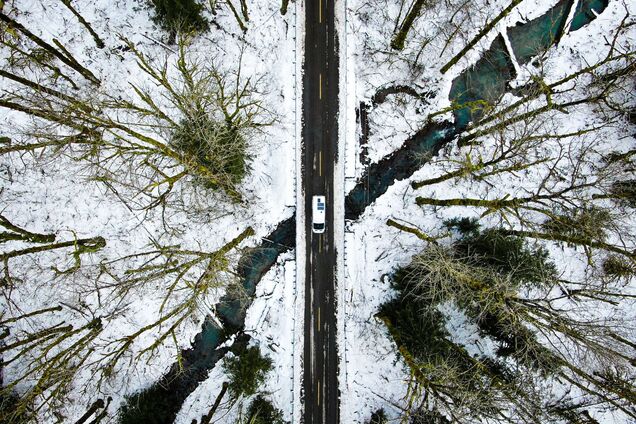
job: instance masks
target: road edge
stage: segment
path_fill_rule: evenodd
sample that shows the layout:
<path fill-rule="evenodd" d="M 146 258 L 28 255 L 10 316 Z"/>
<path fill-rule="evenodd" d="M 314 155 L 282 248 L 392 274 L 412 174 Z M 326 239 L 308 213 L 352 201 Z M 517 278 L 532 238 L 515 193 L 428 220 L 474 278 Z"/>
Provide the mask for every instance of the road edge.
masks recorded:
<path fill-rule="evenodd" d="M 295 176 L 296 190 L 296 245 L 295 249 L 296 277 L 294 303 L 294 320 L 293 387 L 292 423 L 301 423 L 304 409 L 304 405 L 302 397 L 303 357 L 304 342 L 305 274 L 306 259 L 305 254 L 306 247 L 305 228 L 306 219 L 304 206 L 305 194 L 303 190 L 302 171 L 302 130 L 303 126 L 302 113 L 303 76 L 305 33 L 305 8 L 304 1 L 295 1 L 295 106 L 295 136 L 296 172 Z"/>
<path fill-rule="evenodd" d="M 345 253 L 344 241 L 345 233 L 345 159 L 347 138 L 347 100 L 348 96 L 347 89 L 347 62 L 348 58 L 347 45 L 347 21 L 346 16 L 347 0 L 334 1 L 335 28 L 337 44 L 338 64 L 338 115 L 337 119 L 338 133 L 337 155 L 334 170 L 334 238 L 336 254 L 335 286 L 336 318 L 336 341 L 338 356 L 339 418 L 342 423 L 342 416 L 343 394 L 347 394 L 348 388 L 346 345 L 346 296 L 345 265 L 344 261 Z"/>

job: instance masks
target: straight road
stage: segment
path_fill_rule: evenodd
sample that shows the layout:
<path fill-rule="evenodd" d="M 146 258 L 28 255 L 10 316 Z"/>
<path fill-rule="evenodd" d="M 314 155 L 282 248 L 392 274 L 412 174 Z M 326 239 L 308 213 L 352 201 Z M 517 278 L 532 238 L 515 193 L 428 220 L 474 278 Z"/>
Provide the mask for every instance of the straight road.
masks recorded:
<path fill-rule="evenodd" d="M 334 13 L 334 0 L 306 0 L 305 6 L 306 16 L 305 52 L 303 86 L 303 155 L 302 178 L 305 195 L 306 237 L 305 335 L 303 361 L 304 424 L 339 424 L 338 362 L 336 340 L 335 274 L 336 256 L 334 237 L 333 193 L 334 169 L 337 149 L 338 73 L 338 60 Z M 326 195 L 326 231 L 322 234 L 314 234 L 311 229 L 312 195 Z"/>

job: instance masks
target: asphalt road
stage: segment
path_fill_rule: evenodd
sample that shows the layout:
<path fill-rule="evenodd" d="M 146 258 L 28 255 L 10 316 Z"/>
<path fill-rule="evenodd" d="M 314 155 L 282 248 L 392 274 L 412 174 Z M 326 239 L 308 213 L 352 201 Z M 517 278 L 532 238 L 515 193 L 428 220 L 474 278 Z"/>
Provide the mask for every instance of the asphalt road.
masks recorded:
<path fill-rule="evenodd" d="M 306 16 L 305 53 L 303 87 L 303 165 L 302 178 L 305 195 L 306 236 L 305 337 L 303 359 L 304 424 L 339 424 L 338 360 L 336 342 L 335 274 L 336 254 L 334 247 L 333 183 L 334 179 L 334 165 L 337 151 L 338 69 L 337 45 L 334 21 L 334 0 L 307 0 L 305 4 Z M 326 231 L 322 234 L 313 234 L 311 228 L 312 206 L 312 195 L 326 195 Z"/>

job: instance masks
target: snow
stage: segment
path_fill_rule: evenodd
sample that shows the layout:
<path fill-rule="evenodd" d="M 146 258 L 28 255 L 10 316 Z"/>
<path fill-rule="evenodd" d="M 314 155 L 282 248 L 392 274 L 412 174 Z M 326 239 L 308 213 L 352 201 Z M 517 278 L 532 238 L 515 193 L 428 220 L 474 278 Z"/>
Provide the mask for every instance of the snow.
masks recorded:
<path fill-rule="evenodd" d="M 352 128 L 349 123 L 351 112 L 348 93 L 350 77 L 355 77 L 348 66 L 349 58 L 349 49 L 347 38 L 347 0 L 343 2 L 336 2 L 334 6 L 336 35 L 338 40 L 339 54 L 338 118 L 338 148 L 334 168 L 333 194 L 334 238 L 334 248 L 336 256 L 335 279 L 336 325 L 336 343 L 339 357 L 338 370 L 338 382 L 340 394 L 341 406 L 348 393 L 348 373 L 346 349 L 346 331 L 343 327 L 346 323 L 346 316 L 347 306 L 345 300 L 347 293 L 345 275 L 347 267 L 345 241 L 345 209 L 344 205 L 347 170 L 348 166 L 347 147 L 353 140 L 355 144 L 355 135 L 350 132 Z M 341 422 L 346 422 L 341 416 Z"/>
<path fill-rule="evenodd" d="M 280 256 L 276 264 L 263 278 L 257 287 L 255 297 L 247 313 L 244 333 L 252 336 L 250 344 L 259 346 L 262 355 L 269 357 L 273 360 L 272 370 L 268 373 L 262 390 L 272 401 L 275 407 L 283 411 L 285 420 L 291 420 L 300 404 L 295 401 L 294 397 L 299 388 L 295 379 L 297 365 L 295 361 L 298 351 L 302 352 L 302 340 L 297 331 L 296 317 L 294 313 L 298 300 L 298 287 L 296 283 L 296 265 L 293 251 Z M 228 379 L 223 373 L 222 360 L 210 372 L 209 376 L 187 399 L 177 417 L 175 424 L 190 424 L 194 419 L 198 419 L 209 410 L 221 388 L 222 383 Z M 233 422 L 241 408 L 246 408 L 252 398 L 241 398 L 234 404 L 227 393 L 215 416 L 215 422 Z"/>
<path fill-rule="evenodd" d="M 336 2 L 336 23 L 340 44 L 339 150 L 335 170 L 334 210 L 336 236 L 341 408 L 341 423 L 364 423 L 379 406 L 396 419 L 404 403 L 409 372 L 384 324 L 374 317 L 381 305 L 394 296 L 388 276 L 426 245 L 420 239 L 385 225 L 387 218 L 404 221 L 433 236 L 445 234 L 440 222 L 456 216 L 479 217 L 484 210 L 460 207 L 441 208 L 416 206 L 415 197 L 453 198 L 515 195 L 534 188 L 545 167 L 508 176 L 494 184 L 455 178 L 414 192 L 409 183 L 441 175 L 468 151 L 451 145 L 409 179 L 395 182 L 357 221 L 344 223 L 344 197 L 365 170 L 360 161 L 360 133 L 354 112 L 361 102 L 369 102 L 378 89 L 405 84 L 430 95 L 424 101 L 405 94 L 390 95 L 384 103 L 369 108 L 370 134 L 367 147 L 370 161 L 375 163 L 396 149 L 425 123 L 427 115 L 450 105 L 448 95 L 453 78 L 477 61 L 499 33 L 511 49 L 505 28 L 538 17 L 555 4 L 555 0 L 525 0 L 443 76 L 438 69 L 476 35 L 480 28 L 508 4 L 508 0 L 466 2 L 466 7 L 453 16 L 453 23 L 463 22 L 462 33 L 447 45 L 452 0 L 423 10 L 401 53 L 388 52 L 399 4 L 380 0 Z M 70 151 L 51 157 L 44 155 L 5 155 L 0 158 L 0 213 L 17 225 L 31 231 L 57 234 L 58 240 L 102 236 L 108 241 L 104 249 L 82 256 L 83 268 L 77 274 L 62 278 L 49 269 L 54 265 L 65 270 L 74 263 L 68 250 L 11 260 L 11 272 L 25 280 L 12 291 L 12 303 L 3 302 L 2 307 L 12 315 L 58 304 L 79 305 L 105 316 L 120 306 L 114 292 L 93 293 L 99 263 L 144 250 L 154 240 L 192 250 L 214 251 L 251 225 L 257 233 L 241 245 L 253 246 L 306 201 L 301 182 L 301 95 L 304 36 L 304 2 L 298 2 L 281 18 L 279 1 L 271 0 L 252 6 L 245 39 L 228 9 L 221 6 L 216 16 L 206 15 L 221 26 L 193 39 L 190 53 L 203 62 L 212 60 L 222 69 L 232 69 L 241 53 L 242 74 L 254 76 L 275 123 L 253 138 L 254 161 L 240 190 L 251 202 L 238 207 L 183 180 L 175 189 L 175 201 L 165 210 L 140 211 L 121 202 L 117 194 L 91 178 L 93 170 L 74 160 Z M 134 99 L 129 83 L 157 93 L 158 89 L 139 69 L 132 54 L 121 49 L 123 35 L 153 59 L 174 62 L 174 54 L 164 45 L 165 35 L 150 19 L 151 10 L 142 3 L 119 0 L 77 0 L 73 2 L 108 45 L 102 51 L 60 1 L 20 1 L 18 20 L 47 40 L 59 38 L 80 62 L 91 69 L 104 81 L 98 90 L 77 76 L 80 91 L 74 94 L 88 98 L 107 92 Z M 257 287 L 255 299 L 247 311 L 246 330 L 264 354 L 272 358 L 274 366 L 262 389 L 291 422 L 300 422 L 304 304 L 305 218 L 303 209 L 296 212 L 297 248 L 281 256 Z M 97 396 L 112 396 L 111 416 L 128 395 L 154 384 L 173 362 L 178 349 L 189 348 L 205 316 L 225 291 L 213 289 L 199 311 L 178 329 L 176 345 L 165 343 L 148 362 L 123 362 L 97 393 L 94 376 L 87 370 L 74 378 L 69 402 L 62 408 L 67 421 L 74 422 Z M 608 48 L 606 40 L 625 13 L 636 14 L 636 3 L 613 0 L 602 15 L 583 29 L 566 36 L 544 56 L 541 69 L 547 82 L 555 81 L 572 71 L 603 58 Z M 160 284 L 150 284 L 128 294 L 122 314 L 106 319 L 96 344 L 96 355 L 107 351 L 107 344 L 156 320 L 165 290 Z M 440 305 L 450 337 L 472 354 L 494 355 L 495 343 L 477 334 L 475 325 L 453 304 Z M 189 423 L 208 411 L 226 377 L 220 361 L 183 405 L 176 422 Z M 542 241 L 566 281 L 588 277 L 588 259 L 581 250 Z M 617 124 L 600 132 L 597 140 L 584 139 L 572 152 L 589 145 L 603 152 L 612 147 L 635 148 L 628 132 Z M 584 106 L 564 116 L 557 113 L 549 116 L 562 132 L 574 131 L 601 123 L 594 109 Z M 1 109 L 2 134 L 17 139 L 32 120 L 22 114 Z M 235 404 L 223 403 L 217 421 L 231 423 L 251 399 L 243 399 Z M 632 310 L 590 310 L 594 317 L 634 319 Z M 88 318 L 68 307 L 56 315 L 59 321 L 85 323 Z M 590 412 L 600 422 L 626 422 L 623 416 L 597 408 Z M 522 86 L 538 69 L 514 63 L 519 75 L 512 85 Z M 49 316 L 27 319 L 17 331 L 44 327 Z M 148 332 L 133 346 L 130 357 L 151 343 L 156 334 Z M 534 154 L 554 157 L 559 146 L 549 142 Z M 489 138 L 473 151 L 486 156 L 495 146 Z M 633 29 L 620 39 L 621 46 L 635 46 L 636 36 Z M 5 382 L 19 371 L 19 362 L 3 369 Z M 42 423 L 55 420 L 50 410 L 43 409 L 38 417 Z M 554 382 L 545 382 L 556 396 L 563 388 Z M 494 215 L 480 221 L 486 225 L 501 224 Z M 627 217 L 624 228 L 634 228 L 633 217 Z M 37 69 L 24 69 L 26 76 L 37 76 Z M 510 93 L 502 99 L 509 104 L 517 99 Z M 26 245 L 14 242 L 6 245 L 17 249 Z M 4 89 L 12 85 L 2 78 L 0 86 Z M 123 265 L 113 264 L 116 271 L 124 272 Z M 60 79 L 58 89 L 69 89 Z M 123 197 L 131 192 L 121 187 Z M 584 396 L 574 389 L 572 396 Z"/>
<path fill-rule="evenodd" d="M 296 266 L 294 300 L 293 316 L 294 322 L 293 333 L 294 337 L 293 362 L 293 392 L 292 403 L 287 407 L 291 409 L 291 423 L 301 422 L 302 412 L 302 405 L 301 396 L 303 372 L 303 352 L 304 332 L 305 288 L 306 246 L 305 227 L 307 218 L 304 207 L 296 208 L 296 239 L 295 252 Z M 303 69 L 305 53 L 305 15 L 304 2 L 296 1 L 294 5 L 295 13 L 295 67 L 294 71 L 296 92 L 295 101 L 295 156 L 296 160 L 295 175 L 295 196 L 297 205 L 304 205 L 306 201 L 302 178 L 298 177 L 302 174 L 302 105 Z"/>
<path fill-rule="evenodd" d="M 189 53 L 203 61 L 214 60 L 217 66 L 228 69 L 235 65 L 241 48 L 242 74 L 258 81 L 259 95 L 276 118 L 275 123 L 253 137 L 251 170 L 240 189 L 251 200 L 243 206 L 231 205 L 221 196 L 208 194 L 188 181 L 180 182 L 174 191 L 176 199 L 165 211 L 129 209 L 112 191 L 91 179 L 93 170 L 71 159 L 72 152 L 53 157 L 5 155 L 0 159 L 2 207 L 0 212 L 15 224 L 32 231 L 57 233 L 59 241 L 85 237 L 104 236 L 107 246 L 96 253 L 82 255 L 83 269 L 71 278 L 56 277 L 52 272 L 40 273 L 52 263 L 64 269 L 73 263 L 68 251 L 11 260 L 11 270 L 25 280 L 13 290 L 12 298 L 25 312 L 60 303 L 75 305 L 81 300 L 93 310 L 106 316 L 117 304 L 111 294 L 104 292 L 101 299 L 91 291 L 98 263 L 144 250 L 152 239 L 167 244 L 179 244 L 181 248 L 211 252 L 235 237 L 250 225 L 257 233 L 242 244 L 252 246 L 294 212 L 296 201 L 297 138 L 296 133 L 297 88 L 293 77 L 296 73 L 297 35 L 295 9 L 291 7 L 285 18 L 279 15 L 280 2 L 272 0 L 250 9 L 250 21 L 245 41 L 228 8 L 221 7 L 214 19 L 223 29 L 211 25 L 210 31 L 192 40 Z M 20 15 L 15 18 L 48 41 L 58 37 L 82 64 L 92 69 L 103 82 L 98 90 L 76 76 L 80 89 L 77 95 L 92 96 L 99 91 L 134 98 L 129 84 L 157 91 L 140 70 L 132 53 L 118 50 L 123 35 L 155 61 L 167 57 L 172 67 L 175 55 L 164 47 L 165 34 L 150 19 L 152 11 L 142 3 L 106 0 L 90 1 L 79 0 L 72 2 L 104 40 L 107 47 L 100 51 L 74 16 L 60 2 L 20 1 Z M 261 296 L 254 307 L 270 310 L 268 319 L 258 323 L 250 321 L 260 336 L 276 337 L 279 349 L 266 348 L 265 339 L 256 338 L 269 352 L 277 367 L 262 390 L 274 392 L 273 387 L 285 388 L 274 393 L 275 403 L 291 417 L 293 380 L 285 371 L 292 360 L 292 338 L 293 330 L 273 306 L 283 301 L 291 310 L 294 304 L 291 290 L 298 290 L 290 273 L 293 269 L 288 258 L 270 271 L 271 280 L 263 286 L 275 291 L 277 296 Z M 199 331 L 203 318 L 223 294 L 223 290 L 212 290 L 201 310 L 179 328 L 176 347 L 170 342 L 160 347 L 148 362 L 120 364 L 113 377 L 102 386 L 98 396 L 114 398 L 109 410 L 113 415 L 126 396 L 154 384 L 175 360 L 177 349 L 188 348 Z M 104 328 L 95 344 L 99 356 L 109 342 L 133 332 L 156 319 L 163 296 L 163 286 L 151 284 L 129 294 L 122 314 L 104 320 Z M 74 422 L 95 398 L 95 380 L 89 372 L 83 372 L 75 378 L 69 401 L 62 409 L 67 421 Z M 1 109 L 0 115 L 4 121 L 3 134 L 15 138 L 31 120 L 21 114 Z M 131 356 L 151 343 L 156 335 L 147 331 L 132 347 Z M 56 316 L 60 321 L 83 322 L 82 316 L 66 308 Z M 215 388 L 222 371 L 217 365 L 200 389 Z M 203 400 L 186 413 L 199 417 L 210 407 Z M 36 316 L 24 324 L 37 328 L 47 323 Z M 54 420 L 46 408 L 40 412 L 41 423 Z M 3 370 L 5 381 L 10 380 L 14 369 L 8 367 Z M 3 304 L 13 314 L 19 312 L 14 306 Z M 129 194 L 125 188 L 117 187 L 123 197 Z M 10 85 L 4 78 L 0 83 L 4 87 Z M 115 265 L 117 273 L 124 270 Z"/>
<path fill-rule="evenodd" d="M 388 276 L 397 268 L 409 263 L 411 256 L 426 245 L 414 236 L 397 231 L 384 223 L 389 218 L 405 222 L 432 236 L 443 235 L 446 231 L 441 225 L 443 220 L 458 216 L 479 218 L 484 209 L 460 207 L 419 207 L 415 205 L 415 196 L 438 198 L 500 198 L 503 194 L 518 195 L 536 187 L 543 171 L 539 169 L 508 176 L 488 185 L 467 179 L 453 179 L 414 191 L 409 183 L 439 176 L 451 168 L 469 151 L 474 158 L 481 154 L 486 158 L 494 145 L 488 138 L 477 147 L 460 149 L 452 143 L 406 181 L 397 181 L 369 207 L 358 221 L 347 223 L 345 235 L 345 320 L 339 325 L 345 333 L 345 351 L 340 354 L 346 368 L 341 403 L 342 422 L 363 424 L 376 409 L 383 406 L 392 419 L 400 415 L 399 407 L 404 405 L 409 373 L 384 325 L 375 318 L 379 306 L 393 297 Z M 450 11 L 440 5 L 424 10 L 407 38 L 405 51 L 387 54 L 397 12 L 395 4 L 381 1 L 366 2 L 349 0 L 347 4 L 348 18 L 346 46 L 352 53 L 346 63 L 348 79 L 346 100 L 351 112 L 362 101 L 369 103 L 377 89 L 401 83 L 436 94 L 425 105 L 399 96 L 390 96 L 385 104 L 369 109 L 370 135 L 368 142 L 369 156 L 372 162 L 378 161 L 397 148 L 420 127 L 427 114 L 449 106 L 448 95 L 452 80 L 476 61 L 499 33 L 509 47 L 505 28 L 539 17 L 557 2 L 549 0 L 525 1 L 504 19 L 444 76 L 439 75 L 439 68 L 474 36 L 483 23 L 493 18 L 508 2 L 469 2 L 471 28 L 445 47 L 437 34 L 442 23 L 448 21 Z M 607 43 L 599 43 L 603 36 L 609 37 L 627 9 L 633 16 L 635 4 L 612 0 L 599 18 L 577 32 L 565 35 L 558 46 L 549 50 L 541 65 L 548 83 L 607 55 Z M 451 303 L 439 307 L 446 318 L 446 328 L 452 340 L 466 348 L 469 353 L 490 356 L 494 354 L 495 344 L 477 333 L 475 326 Z M 564 279 L 574 281 L 585 277 L 590 265 L 582 251 L 550 242 L 541 242 L 549 251 Z M 346 119 L 347 136 L 346 155 L 346 190 L 350 190 L 365 170 L 359 160 L 359 123 L 350 114 Z M 586 138 L 571 145 L 572 152 L 586 145 L 605 152 L 610 146 L 622 152 L 634 147 L 634 140 L 625 137 L 628 133 L 618 125 L 608 127 L 599 133 L 596 140 Z M 583 107 L 564 115 L 554 114 L 549 117 L 561 133 L 593 127 L 601 121 L 592 108 Z M 625 417 L 597 408 L 589 412 L 600 422 L 626 422 Z M 530 65 L 522 66 L 515 62 L 519 74 L 515 84 L 528 80 L 528 75 L 537 73 Z M 535 154 L 553 157 L 558 150 L 555 143 L 548 143 Z M 635 34 L 633 30 L 620 39 L 621 46 L 631 45 L 633 50 Z M 564 388 L 559 384 L 546 382 L 546 390 L 558 395 Z M 502 224 L 492 215 L 479 221 L 486 227 Z M 518 99 L 507 93 L 503 104 L 509 104 Z M 465 19 L 467 12 L 463 10 L 454 20 Z M 416 54 L 420 60 L 414 64 Z"/>

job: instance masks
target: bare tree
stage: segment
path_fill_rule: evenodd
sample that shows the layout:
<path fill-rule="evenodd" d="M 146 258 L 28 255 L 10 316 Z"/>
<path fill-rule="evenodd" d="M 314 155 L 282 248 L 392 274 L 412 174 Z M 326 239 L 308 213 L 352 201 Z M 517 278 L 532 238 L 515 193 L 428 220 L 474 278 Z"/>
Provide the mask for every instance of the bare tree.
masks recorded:
<path fill-rule="evenodd" d="M 0 353 L 3 357 L 3 367 L 11 366 L 10 379 L 4 384 L 2 395 L 10 395 L 18 385 L 29 387 L 20 397 L 7 423 L 23 422 L 44 407 L 53 411 L 62 406 L 79 371 L 92 375 L 90 387 L 99 388 L 112 378 L 116 370 L 136 366 L 143 361 L 149 363 L 163 346 L 174 342 L 179 364 L 181 360 L 177 337 L 180 328 L 195 315 L 201 314 L 216 317 L 214 307 L 208 303 L 211 296 L 221 290 L 240 290 L 235 270 L 236 257 L 230 257 L 231 251 L 255 232 L 248 228 L 214 252 L 195 251 L 182 249 L 178 246 L 162 246 L 158 244 L 151 250 L 100 263 L 95 283 L 83 288 L 79 283 L 76 292 L 84 298 L 97 296 L 98 305 L 80 302 L 76 305 L 68 304 L 23 312 L 17 304 L 0 317 L 0 327 L 3 331 Z M 115 321 L 126 308 L 129 296 L 156 286 L 163 297 L 155 319 L 130 333 L 116 338 L 101 336 L 104 327 Z M 11 287 L 3 284 L 2 293 L 6 300 L 10 298 Z M 73 284 L 69 273 L 59 277 L 67 284 Z M 23 236 L 32 239 L 41 235 L 28 233 Z"/>
<path fill-rule="evenodd" d="M 8 27 L 18 32 L 26 37 L 41 48 L 55 57 L 63 63 L 76 71 L 85 78 L 95 85 L 99 85 L 100 81 L 90 70 L 81 65 L 59 41 L 54 38 L 53 43 L 57 46 L 55 47 L 34 34 L 19 22 L 0 11 L 0 21 L 4 23 Z"/>
<path fill-rule="evenodd" d="M 546 409 L 544 394 L 534 392 L 533 370 L 553 375 L 595 397 L 597 401 L 622 412 L 633 419 L 636 413 L 633 408 L 635 392 L 627 382 L 633 377 L 629 371 L 634 345 L 627 336 L 633 329 L 622 319 L 609 319 L 601 314 L 595 314 L 600 305 L 617 309 L 623 306 L 618 302 L 633 302 L 634 298 L 622 282 L 594 278 L 579 282 L 561 281 L 549 263 L 532 259 L 532 264 L 523 262 L 534 257 L 531 252 L 508 255 L 512 262 L 497 262 L 470 248 L 471 243 L 460 241 L 451 248 L 432 243 L 416 256 L 406 270 L 400 288 L 402 295 L 398 302 L 414 303 L 416 311 L 427 304 L 429 309 L 446 302 L 454 302 L 487 333 L 501 342 L 500 353 L 514 359 L 520 369 L 509 380 L 493 370 L 492 364 L 466 354 L 462 348 L 443 338 L 426 342 L 431 352 L 424 362 L 420 354 L 414 355 L 406 346 L 400 346 L 404 330 L 397 331 L 391 327 L 395 324 L 385 319 L 412 373 L 408 409 L 417 409 L 421 404 L 438 407 L 456 422 L 472 422 L 479 418 L 502 418 L 510 422 L 542 422 L 560 411 Z M 486 237 L 504 253 L 506 243 L 519 243 L 504 233 L 490 230 L 478 238 L 481 245 Z M 480 389 L 485 398 L 479 396 L 471 382 L 475 379 L 482 382 L 484 377 L 493 384 Z M 419 310 L 417 320 L 430 320 L 430 313 L 425 310 Z M 532 286 L 533 290 L 521 290 L 525 286 Z"/>
<path fill-rule="evenodd" d="M 107 342 L 99 361 L 101 375 L 108 378 L 122 360 L 128 357 L 129 364 L 133 364 L 145 357 L 148 361 L 165 342 L 176 342 L 176 335 L 180 327 L 197 312 L 216 318 L 215 306 L 208 304 L 208 297 L 219 290 L 241 290 L 238 279 L 227 256 L 230 251 L 234 249 L 244 240 L 255 233 L 250 226 L 238 236 L 214 252 L 205 252 L 180 249 L 178 246 L 162 246 L 158 244 L 153 245 L 154 249 L 120 258 L 116 260 L 102 263 L 100 279 L 99 290 L 113 293 L 113 301 L 118 304 L 124 302 L 131 293 L 149 285 L 160 284 L 164 287 L 163 296 L 156 320 L 121 338 Z M 156 334 L 152 343 L 142 348 L 134 356 L 129 356 L 134 344 L 138 342 L 141 335 Z M 139 265 L 127 269 L 122 277 L 111 268 L 122 263 L 127 264 L 138 263 Z"/>
<path fill-rule="evenodd" d="M 446 159 L 438 160 L 437 164 L 443 168 L 441 175 L 413 183 L 412 188 L 419 189 L 452 180 L 472 183 L 481 190 L 480 194 L 444 199 L 428 196 L 417 196 L 416 201 L 418 205 L 438 207 L 459 206 L 482 209 L 482 216 L 495 215 L 508 226 L 508 234 L 581 246 L 591 260 L 594 249 L 618 254 L 635 261 L 636 235 L 626 230 L 629 226 L 631 189 L 624 183 L 635 178 L 630 153 L 622 151 L 623 141 L 617 138 L 612 142 L 606 138 L 608 131 L 629 132 L 627 118 L 630 95 L 623 87 L 633 86 L 635 52 L 620 46 L 618 39 L 629 25 L 626 17 L 619 25 L 613 38 L 608 40 L 609 52 L 600 60 L 549 84 L 536 75 L 532 77 L 533 85 L 522 98 L 508 104 L 490 104 L 483 118 L 474 124 L 467 134 L 460 137 L 458 154 L 453 153 Z M 590 107 L 598 118 L 595 124 L 564 132 L 560 128 L 564 113 Z M 622 213 L 610 213 L 607 199 L 613 200 Z M 517 181 L 517 185 L 509 185 L 509 181 Z M 594 227 L 604 231 L 591 231 Z M 545 97 L 545 105 L 539 100 Z"/>
<path fill-rule="evenodd" d="M 72 386 L 74 377 L 84 365 L 92 353 L 91 345 L 102 329 L 101 319 L 97 318 L 76 326 L 62 321 L 28 333 L 14 335 L 11 340 L 0 348 L 0 353 L 10 356 L 3 358 L 3 367 L 11 365 L 18 360 L 21 364 L 18 374 L 13 376 L 2 388 L 3 396 L 12 393 L 19 384 L 27 384 L 29 388 L 25 393 L 21 394 L 11 416 L 7 417 L 9 423 L 26 422 L 25 418 L 39 411 L 43 406 L 48 404 L 54 408 L 61 406 L 64 398 Z"/>
<path fill-rule="evenodd" d="M 255 83 L 241 74 L 241 63 L 233 74 L 221 72 L 210 63 L 204 63 L 188 58 L 187 51 L 190 40 L 186 37 L 180 37 L 175 65 L 178 77 L 173 76 L 166 57 L 158 64 L 129 42 L 124 40 L 137 59 L 139 67 L 159 88 L 160 94 L 135 86 L 131 87 L 137 96 L 137 100 L 128 100 L 106 93 L 96 97 L 87 93 L 85 97 L 72 96 L 4 70 L 2 76 L 15 82 L 18 86 L 14 91 L 0 99 L 0 106 L 38 117 L 41 123 L 25 133 L 27 141 L 3 147 L 2 153 L 25 152 L 48 147 L 60 149 L 70 146 L 78 150 L 74 153 L 87 162 L 98 181 L 130 188 L 147 197 L 150 201 L 144 206 L 150 208 L 163 204 L 177 183 L 189 176 L 210 188 L 223 190 L 234 202 L 243 200 L 237 186 L 247 171 L 250 141 L 254 134 L 274 121 L 255 94 Z"/>
<path fill-rule="evenodd" d="M 524 0 L 512 0 L 498 15 L 485 25 L 479 32 L 463 49 L 441 68 L 441 73 L 445 73 L 479 42 L 483 37 L 487 35 L 498 22 L 505 17 L 519 4 Z"/>
<path fill-rule="evenodd" d="M 1 286 L 5 288 L 11 288 L 14 283 L 14 279 L 11 275 L 9 263 L 10 260 L 19 257 L 49 251 L 72 248 L 72 256 L 74 260 L 74 265 L 67 269 L 63 270 L 54 267 L 55 271 L 61 273 L 70 273 L 78 269 L 81 265 L 81 255 L 89 253 L 95 252 L 104 247 L 106 243 L 102 237 L 83 238 L 64 241 L 56 241 L 56 234 L 40 234 L 31 232 L 13 224 L 5 217 L 0 214 L 0 226 L 4 227 L 7 231 L 0 233 L 0 245 L 12 241 L 20 241 L 35 245 L 34 246 L 17 248 L 9 248 L 0 253 L 0 261 L 2 264 L 1 272 L 2 272 Z"/>
<path fill-rule="evenodd" d="M 483 108 L 486 113 L 469 129 L 469 133 L 461 137 L 459 145 L 467 145 L 486 135 L 494 133 L 525 120 L 555 112 L 566 113 L 582 105 L 590 105 L 596 107 L 598 112 L 604 115 L 608 123 L 614 122 L 616 118 L 626 114 L 625 101 L 626 92 L 633 86 L 633 77 L 636 64 L 636 51 L 633 46 L 621 42 L 627 32 L 633 24 L 627 14 L 617 26 L 611 39 L 606 40 L 607 54 L 595 63 L 589 64 L 564 76 L 553 82 L 547 82 L 541 73 L 530 76 L 523 90 L 524 94 L 517 100 L 509 104 L 490 104 Z M 572 87 L 586 87 L 578 90 Z M 544 102 L 536 101 L 542 97 Z M 459 108 L 466 105 L 454 105 Z"/>
<path fill-rule="evenodd" d="M 391 47 L 396 50 L 402 50 L 404 46 L 407 35 L 421 11 L 424 6 L 430 3 L 426 0 L 414 0 L 409 8 L 407 13 L 401 25 L 399 25 L 399 31 L 396 33 L 391 41 Z"/>
<path fill-rule="evenodd" d="M 98 48 L 104 48 L 105 44 L 86 19 L 78 12 L 76 8 L 72 5 L 71 0 L 60 0 L 77 18 L 82 25 L 87 29 L 93 38 Z"/>

